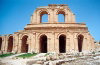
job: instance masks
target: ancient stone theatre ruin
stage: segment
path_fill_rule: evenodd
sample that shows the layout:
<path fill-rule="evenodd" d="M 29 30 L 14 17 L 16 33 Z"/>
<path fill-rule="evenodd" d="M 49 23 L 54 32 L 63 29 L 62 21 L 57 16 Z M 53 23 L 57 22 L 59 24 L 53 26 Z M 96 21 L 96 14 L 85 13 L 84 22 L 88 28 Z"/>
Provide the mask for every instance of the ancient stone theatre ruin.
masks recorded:
<path fill-rule="evenodd" d="M 67 53 L 84 52 L 89 52 L 94 50 L 95 48 L 94 40 L 92 36 L 91 36 L 85 23 L 76 23 L 75 19 L 75 15 L 71 12 L 70 8 L 65 4 L 49 4 L 48 6 L 44 6 L 40 7 L 37 8 L 34 13 L 31 17 L 31 21 L 29 25 L 28 23 L 27 25 L 24 29 L 14 33 L 15 34 L 4 35 L 6 36 L 0 36 L 0 49 L 1 51 L 7 53 L 5 52 L 10 52 L 25 53 L 29 52 L 44 53 L 49 53 L 53 52 L 58 53 Z M 47 16 L 48 14 L 48 22 L 42 22 L 42 16 L 46 14 Z M 59 18 L 58 15 L 61 14 L 64 16 L 64 22 L 59 22 L 58 19 Z"/>

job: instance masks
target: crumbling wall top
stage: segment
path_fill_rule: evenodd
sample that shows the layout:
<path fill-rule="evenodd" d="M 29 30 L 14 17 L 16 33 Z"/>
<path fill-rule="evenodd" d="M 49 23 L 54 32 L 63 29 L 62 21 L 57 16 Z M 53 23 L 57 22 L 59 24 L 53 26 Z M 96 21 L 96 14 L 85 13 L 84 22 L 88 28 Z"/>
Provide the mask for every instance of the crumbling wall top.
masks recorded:
<path fill-rule="evenodd" d="M 68 5 L 66 4 L 48 4 L 48 6 L 41 6 L 37 8 L 53 8 L 64 7 L 68 7 Z"/>

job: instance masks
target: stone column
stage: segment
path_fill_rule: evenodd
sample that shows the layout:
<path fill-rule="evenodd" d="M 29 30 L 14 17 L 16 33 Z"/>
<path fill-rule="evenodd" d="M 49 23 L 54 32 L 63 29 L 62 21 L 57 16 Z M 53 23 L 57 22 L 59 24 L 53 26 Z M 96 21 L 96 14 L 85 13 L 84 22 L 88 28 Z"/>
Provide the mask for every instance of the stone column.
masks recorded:
<path fill-rule="evenodd" d="M 39 49 L 40 45 L 39 47 L 40 44 L 39 41 L 39 37 L 38 37 L 40 33 L 36 33 L 36 43 L 35 48 L 35 52 L 38 53 L 40 52 L 40 47 Z"/>
<path fill-rule="evenodd" d="M 37 24 L 41 23 L 41 17 L 39 13 L 38 12 L 36 17 L 38 18 L 36 18 Z"/>
<path fill-rule="evenodd" d="M 28 44 L 28 53 L 32 52 L 31 51 L 31 37 L 29 36 L 31 36 L 29 32 L 28 34 L 27 43 L 25 44 Z"/>
<path fill-rule="evenodd" d="M 74 46 L 73 35 L 73 33 L 70 32 L 69 36 L 70 42 L 70 51 L 73 53 L 75 49 L 74 48 L 75 44 Z"/>
<path fill-rule="evenodd" d="M 70 52 L 70 40 L 69 33 L 67 33 L 66 36 L 66 53 Z"/>
<path fill-rule="evenodd" d="M 35 41 L 36 37 L 35 39 L 35 33 L 31 33 L 33 34 L 30 34 L 30 40 L 31 38 L 30 43 L 30 52 L 35 52 L 35 48 L 36 42 L 35 43 L 36 39 Z"/>
<path fill-rule="evenodd" d="M 50 17 L 51 17 L 49 13 L 48 15 L 48 23 L 50 23 Z"/>
<path fill-rule="evenodd" d="M 54 23 L 55 21 L 55 16 L 56 18 L 54 10 L 50 9 L 49 14 L 50 12 L 49 16 L 50 15 L 49 23 Z"/>
<path fill-rule="evenodd" d="M 18 43 L 18 53 L 21 53 L 21 49 L 22 41 L 21 35 L 23 34 L 19 34 Z"/>
<path fill-rule="evenodd" d="M 57 37 L 58 33 L 55 33 L 55 37 L 53 38 L 55 38 L 55 42 L 54 47 L 56 53 L 59 53 L 59 38 Z"/>
<path fill-rule="evenodd" d="M 8 36 L 5 36 L 5 53 L 7 53 L 8 47 Z"/>
<path fill-rule="evenodd" d="M 32 18 L 31 24 L 37 24 L 37 17 L 36 19 L 37 16 L 35 11 L 34 14 L 33 13 L 31 20 Z"/>
<path fill-rule="evenodd" d="M 2 46 L 1 51 L 2 49 L 3 53 L 5 53 L 5 49 L 6 43 L 6 38 L 5 37 L 7 36 L 3 36 L 2 39 Z"/>
<path fill-rule="evenodd" d="M 68 21 L 67 19 L 68 22 L 66 23 L 70 23 L 72 18 L 71 19 L 71 14 L 72 13 L 68 12 L 68 19 L 67 17 Z"/>
<path fill-rule="evenodd" d="M 58 22 L 58 16 L 56 8 L 54 11 L 53 9 L 53 14 L 54 12 L 53 17 L 53 22 L 56 23 Z"/>
<path fill-rule="evenodd" d="M 89 44 L 88 39 L 89 38 L 85 37 L 83 39 L 82 48 L 82 52 L 84 52 L 88 50 L 88 42 Z"/>
<path fill-rule="evenodd" d="M 68 14 L 65 14 L 65 23 L 69 22 L 68 21 Z"/>
<path fill-rule="evenodd" d="M 47 45 L 48 51 L 49 52 L 55 52 L 54 47 L 54 33 L 48 33 L 48 34 L 47 38 L 48 37 L 47 41 L 48 41 L 47 43 L 48 47 Z"/>
<path fill-rule="evenodd" d="M 18 52 L 18 37 L 19 35 L 18 34 L 14 34 L 13 37 L 13 47 L 12 52 Z"/>
<path fill-rule="evenodd" d="M 73 36 L 74 44 L 74 48 L 75 52 L 78 52 L 78 42 L 77 33 L 74 33 L 74 38 Z"/>

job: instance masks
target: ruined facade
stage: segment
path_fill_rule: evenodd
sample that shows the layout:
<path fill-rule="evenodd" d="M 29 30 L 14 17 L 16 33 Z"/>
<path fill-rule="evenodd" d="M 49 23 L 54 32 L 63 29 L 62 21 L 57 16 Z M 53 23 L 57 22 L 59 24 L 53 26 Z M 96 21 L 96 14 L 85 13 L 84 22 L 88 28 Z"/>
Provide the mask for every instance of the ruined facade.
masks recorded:
<path fill-rule="evenodd" d="M 13 33 L 15 34 L 4 35 L 6 36 L 0 36 L 0 49 L 1 51 L 6 53 L 7 52 L 11 52 L 24 53 L 28 52 L 45 53 L 53 52 L 60 53 L 69 53 L 82 52 L 86 52 L 93 51 L 95 49 L 94 40 L 92 36 L 91 36 L 85 23 L 76 23 L 75 18 L 75 16 L 68 7 L 67 5 L 63 4 L 49 4 L 48 6 L 38 7 L 35 11 L 33 15 L 31 16 L 31 20 L 30 24 L 26 24 L 28 25 L 24 28 L 25 29 L 20 31 Z M 48 22 L 42 22 L 42 16 L 45 14 L 49 15 L 48 16 Z M 64 18 L 64 22 L 59 22 L 58 20 L 58 16 L 59 14 L 63 14 Z"/>

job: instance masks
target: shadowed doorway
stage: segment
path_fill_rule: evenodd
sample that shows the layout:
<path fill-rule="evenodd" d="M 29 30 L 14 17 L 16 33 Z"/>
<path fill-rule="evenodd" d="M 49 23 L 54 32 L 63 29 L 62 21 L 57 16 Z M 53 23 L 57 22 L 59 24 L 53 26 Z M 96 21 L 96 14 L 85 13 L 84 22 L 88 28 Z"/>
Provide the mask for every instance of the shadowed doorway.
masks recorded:
<path fill-rule="evenodd" d="M 22 39 L 21 52 L 24 53 L 28 52 L 28 43 L 27 45 L 28 36 L 26 34 L 25 37 L 24 35 Z"/>
<path fill-rule="evenodd" d="M 47 53 L 47 36 L 46 35 L 42 35 L 41 37 L 40 35 L 40 53 Z"/>
<path fill-rule="evenodd" d="M 10 36 L 8 40 L 8 47 L 7 52 L 12 52 L 13 46 L 13 36 Z"/>
<path fill-rule="evenodd" d="M 0 49 L 1 51 L 2 43 L 2 38 L 0 36 Z"/>
<path fill-rule="evenodd" d="M 83 52 L 82 51 L 83 39 L 84 38 L 83 35 L 79 35 L 78 38 L 78 48 L 79 52 Z"/>
<path fill-rule="evenodd" d="M 64 35 L 60 35 L 59 38 L 59 52 L 61 53 L 65 53 L 66 51 L 66 36 Z"/>

